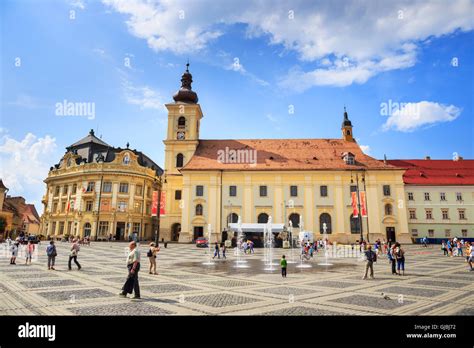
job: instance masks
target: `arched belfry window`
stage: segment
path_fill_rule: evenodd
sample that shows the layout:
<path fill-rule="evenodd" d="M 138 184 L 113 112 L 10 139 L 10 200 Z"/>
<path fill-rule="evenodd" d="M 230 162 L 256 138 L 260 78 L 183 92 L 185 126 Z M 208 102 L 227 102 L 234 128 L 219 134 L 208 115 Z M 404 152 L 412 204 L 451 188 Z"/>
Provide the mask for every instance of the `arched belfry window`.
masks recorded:
<path fill-rule="evenodd" d="M 195 210 L 195 215 L 200 216 L 204 215 L 203 214 L 203 206 L 201 204 L 197 204 Z"/>
<path fill-rule="evenodd" d="M 186 122 L 186 118 L 182 116 L 178 118 L 178 128 L 185 128 Z"/>
<path fill-rule="evenodd" d="M 297 228 L 301 227 L 300 226 L 300 215 L 296 213 L 292 213 L 289 217 L 289 219 L 292 223 L 292 227 Z"/>
<path fill-rule="evenodd" d="M 257 219 L 258 221 L 258 223 L 268 223 L 268 221 L 269 215 L 265 213 L 260 213 L 262 214 L 259 214 Z"/>
<path fill-rule="evenodd" d="M 179 168 L 183 167 L 184 163 L 184 158 L 183 154 L 179 153 L 176 157 L 176 167 Z"/>

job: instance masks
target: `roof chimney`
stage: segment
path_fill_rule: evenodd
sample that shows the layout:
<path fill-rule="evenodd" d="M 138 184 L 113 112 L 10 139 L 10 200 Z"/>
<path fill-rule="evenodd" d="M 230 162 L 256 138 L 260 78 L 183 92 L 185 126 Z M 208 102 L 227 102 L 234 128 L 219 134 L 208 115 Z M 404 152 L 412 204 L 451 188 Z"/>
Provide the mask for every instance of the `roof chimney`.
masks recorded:
<path fill-rule="evenodd" d="M 431 157 L 429 156 L 425 156 L 425 160 L 431 160 Z"/>

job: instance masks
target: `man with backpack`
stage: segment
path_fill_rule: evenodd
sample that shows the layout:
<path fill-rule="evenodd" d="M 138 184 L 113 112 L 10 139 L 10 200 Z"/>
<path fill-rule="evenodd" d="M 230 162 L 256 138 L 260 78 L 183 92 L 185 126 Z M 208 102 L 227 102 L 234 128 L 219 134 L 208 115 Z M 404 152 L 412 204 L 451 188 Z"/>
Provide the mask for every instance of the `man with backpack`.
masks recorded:
<path fill-rule="evenodd" d="M 367 276 L 370 268 L 370 279 L 373 279 L 374 277 L 373 263 L 377 261 L 377 256 L 375 252 L 372 249 L 371 245 L 367 245 L 367 251 L 365 251 L 366 263 L 365 274 L 363 278 L 362 277 L 363 280 L 367 279 Z"/>
<path fill-rule="evenodd" d="M 48 270 L 55 270 L 54 266 L 55 262 L 55 259 L 57 255 L 56 247 L 53 240 L 51 240 L 46 250 L 46 252 L 48 259 Z"/>

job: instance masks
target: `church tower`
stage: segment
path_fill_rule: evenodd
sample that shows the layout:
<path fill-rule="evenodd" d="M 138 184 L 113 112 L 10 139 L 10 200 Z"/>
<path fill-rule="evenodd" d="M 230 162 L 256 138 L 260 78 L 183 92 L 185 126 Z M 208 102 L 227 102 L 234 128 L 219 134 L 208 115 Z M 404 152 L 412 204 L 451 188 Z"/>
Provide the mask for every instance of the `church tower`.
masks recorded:
<path fill-rule="evenodd" d="M 342 138 L 346 141 L 356 142 L 355 141 L 354 137 L 353 139 L 352 124 L 350 120 L 349 120 L 347 112 L 345 106 L 344 109 L 344 117 L 341 128 L 342 132 Z"/>

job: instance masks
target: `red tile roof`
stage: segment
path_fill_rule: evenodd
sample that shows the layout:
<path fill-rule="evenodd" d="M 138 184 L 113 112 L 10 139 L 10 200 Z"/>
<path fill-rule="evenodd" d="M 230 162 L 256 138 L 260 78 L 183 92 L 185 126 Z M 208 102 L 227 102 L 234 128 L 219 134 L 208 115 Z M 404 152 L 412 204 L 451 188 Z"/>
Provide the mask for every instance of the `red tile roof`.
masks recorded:
<path fill-rule="evenodd" d="M 388 160 L 387 162 L 392 165 L 407 169 L 403 176 L 405 184 L 414 185 L 474 185 L 474 160 L 467 160 L 463 159 L 458 161 L 450 160 Z"/>
<path fill-rule="evenodd" d="M 294 170 L 362 170 L 366 169 L 375 170 L 395 170 L 399 168 L 384 163 L 364 154 L 357 143 L 338 139 L 245 139 L 241 140 L 200 140 L 194 155 L 182 170 L 241 170 L 256 171 L 279 170 L 283 171 Z M 226 147 L 230 150 L 257 150 L 257 163 L 253 165 L 249 163 L 223 163 L 218 160 L 218 150 L 226 151 Z M 355 155 L 355 165 L 346 164 L 341 155 L 345 152 L 350 152 Z"/>

